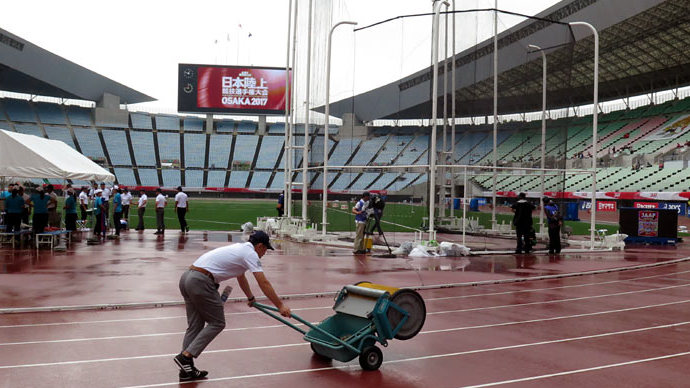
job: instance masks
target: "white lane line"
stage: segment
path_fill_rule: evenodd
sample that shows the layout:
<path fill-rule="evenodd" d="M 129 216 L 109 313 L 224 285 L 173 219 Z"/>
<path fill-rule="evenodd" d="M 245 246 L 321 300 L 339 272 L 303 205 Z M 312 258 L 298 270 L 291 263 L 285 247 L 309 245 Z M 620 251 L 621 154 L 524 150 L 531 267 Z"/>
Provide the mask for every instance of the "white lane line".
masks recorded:
<path fill-rule="evenodd" d="M 535 319 L 471 326 L 422 331 L 418 334 L 428 334 L 466 330 L 488 328 L 542 322 L 574 318 L 593 316 L 632 311 L 690 303 L 690 299 L 679 301 L 626 308 L 596 312 Z M 0 346 L 11 346 L 41 344 L 80 342 L 108 340 L 127 339 L 169 336 L 179 336 L 184 334 L 184 332 L 169 332 L 167 333 L 159 333 L 119 336 L 99 337 L 69 339 L 53 340 L 28 341 L 22 342 L 0 343 Z M 280 328 L 284 328 L 287 326 L 282 324 L 272 325 L 236 328 L 224 329 L 223 332 L 241 331 L 267 329 Z M 302 324 L 298 323 L 294 323 L 295 326 L 305 326 Z M 310 322 L 313 324 L 318 324 L 318 322 Z"/>
<path fill-rule="evenodd" d="M 508 291 L 447 297 L 427 298 L 424 301 L 435 301 L 453 299 L 459 299 L 488 296 L 505 295 L 564 289 L 569 288 L 595 286 L 606 284 L 630 282 L 665 276 L 669 276 L 669 274 L 655 275 L 629 279 L 590 283 L 575 285 L 525 290 Z M 0 329 L 55 326 L 89 324 L 113 323 L 160 320 L 177 319 L 187 318 L 185 315 L 176 315 L 178 316 L 135 318 L 86 321 L 59 322 L 30 324 L 8 325 L 0 325 Z M 300 311 L 330 309 L 333 306 L 327 306 L 297 308 L 291 310 L 293 311 Z M 254 311 L 242 312 L 226 313 L 227 316 L 258 314 L 260 312 Z M 669 280 L 690 280 L 690 279 L 676 279 L 670 278 Z M 690 271 L 675 272 L 675 274 L 685 273 Z"/>
<path fill-rule="evenodd" d="M 595 371 L 612 368 L 650 362 L 672 358 L 686 356 L 690 355 L 690 351 L 661 356 L 618 363 L 597 366 L 593 367 L 548 374 L 528 377 L 510 380 L 506 380 L 502 381 L 461 387 L 462 388 L 476 388 L 510 384 L 520 382 L 539 380 L 553 377 L 570 375 L 580 373 Z"/>
<path fill-rule="evenodd" d="M 460 299 L 478 297 L 515 294 L 564 289 L 586 287 L 619 283 L 634 282 L 639 280 L 643 280 L 660 277 L 663 280 L 690 281 L 690 279 L 685 279 L 663 278 L 670 275 L 668 274 L 663 274 L 661 275 L 655 275 L 629 279 L 625 280 L 617 280 L 601 282 L 562 286 L 542 288 L 523 290 L 507 291 L 488 293 L 444 297 L 430 298 L 426 298 L 425 301 L 430 300 L 434 301 L 454 299 Z M 689 271 L 684 271 L 675 273 L 673 274 L 690 273 L 690 269 Z"/>
<path fill-rule="evenodd" d="M 547 301 L 531 302 L 518 304 L 500 305 L 496 306 L 482 307 L 434 312 L 427 312 L 427 315 L 433 315 L 454 313 L 463 312 L 480 311 L 516 307 L 530 306 L 543 304 L 560 303 L 602 298 L 616 296 L 629 295 L 677 288 L 690 286 L 690 284 L 684 284 L 682 285 L 670 286 L 657 288 L 640 290 L 623 292 L 619 293 L 605 294 L 590 296 L 573 298 L 559 299 Z"/>
<path fill-rule="evenodd" d="M 671 324 L 648 327 L 636 329 L 585 336 L 567 338 L 523 344 L 480 349 L 458 352 L 415 357 L 386 361 L 382 362 L 385 364 L 393 364 L 414 361 L 418 361 L 461 356 L 475 354 L 531 347 L 591 339 L 596 338 L 641 332 L 653 330 L 671 328 L 690 324 L 690 321 Z M 214 378 L 203 380 L 207 382 L 236 380 L 304 373 L 317 372 L 329 370 L 354 368 L 351 364 L 343 366 L 331 367 L 312 369 L 292 370 L 248 375 Z M 127 388 L 143 388 L 182 385 L 182 383 L 176 382 L 133 386 L 125 387 Z"/>
<path fill-rule="evenodd" d="M 645 264 L 627 267 L 619 267 L 579 272 L 537 276 L 521 278 L 509 278 L 468 282 L 461 283 L 426 285 L 422 286 L 404 286 L 400 288 L 409 288 L 417 291 L 433 289 L 441 289 L 477 286 L 508 284 L 535 281 L 562 279 L 574 277 L 595 275 L 660 267 L 683 263 L 690 261 L 690 257 L 677 259 L 661 262 Z M 25 313 L 75 311 L 90 310 L 109 310 L 139 308 L 156 308 L 174 306 L 181 306 L 184 302 L 178 301 L 176 302 L 156 302 L 111 304 L 34 307 L 18 308 L 0 308 L 0 314 L 14 314 Z M 290 300 L 325 297 L 335 296 L 337 292 L 318 292 L 316 293 L 311 293 L 287 295 L 283 295 L 281 299 Z"/>

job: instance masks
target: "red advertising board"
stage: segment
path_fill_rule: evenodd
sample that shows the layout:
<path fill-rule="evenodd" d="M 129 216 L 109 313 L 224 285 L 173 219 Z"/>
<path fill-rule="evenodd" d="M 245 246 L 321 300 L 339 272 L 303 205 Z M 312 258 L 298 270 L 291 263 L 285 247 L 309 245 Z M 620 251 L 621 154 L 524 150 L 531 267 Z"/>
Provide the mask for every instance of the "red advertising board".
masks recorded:
<path fill-rule="evenodd" d="M 616 212 L 616 202 L 614 201 L 597 201 L 597 211 L 604 212 Z"/>
<path fill-rule="evenodd" d="M 656 209 L 659 207 L 658 203 L 648 202 L 634 202 L 634 208 L 643 209 Z"/>

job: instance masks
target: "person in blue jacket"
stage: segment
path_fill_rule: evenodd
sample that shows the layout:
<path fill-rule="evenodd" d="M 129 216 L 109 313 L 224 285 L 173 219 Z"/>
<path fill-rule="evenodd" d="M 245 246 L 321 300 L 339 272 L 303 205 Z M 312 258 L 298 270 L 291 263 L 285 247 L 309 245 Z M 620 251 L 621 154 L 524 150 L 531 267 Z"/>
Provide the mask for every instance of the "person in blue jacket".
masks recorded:
<path fill-rule="evenodd" d="M 120 231 L 122 226 L 121 221 L 123 209 L 121 191 L 118 187 L 114 189 L 115 194 L 113 200 L 113 204 L 114 210 L 113 215 L 113 219 L 115 230 L 115 235 L 120 237 Z"/>
<path fill-rule="evenodd" d="M 38 186 L 35 193 L 31 197 L 31 203 L 33 207 L 33 213 L 32 222 L 34 235 L 35 234 L 43 233 L 48 223 L 48 219 L 49 215 L 48 210 L 48 205 L 51 197 L 45 193 L 43 187 Z"/>

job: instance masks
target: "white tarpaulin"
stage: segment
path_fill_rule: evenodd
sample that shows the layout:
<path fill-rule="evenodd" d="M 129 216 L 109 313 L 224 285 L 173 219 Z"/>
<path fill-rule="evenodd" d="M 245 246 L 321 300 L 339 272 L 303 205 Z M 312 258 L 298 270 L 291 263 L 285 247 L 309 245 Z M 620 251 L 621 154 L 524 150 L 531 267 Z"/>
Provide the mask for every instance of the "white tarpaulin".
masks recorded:
<path fill-rule="evenodd" d="M 0 176 L 28 178 L 49 178 L 93 181 L 114 181 L 115 176 L 63 142 L 55 140 L 46 139 L 35 136 L 0 130 Z"/>

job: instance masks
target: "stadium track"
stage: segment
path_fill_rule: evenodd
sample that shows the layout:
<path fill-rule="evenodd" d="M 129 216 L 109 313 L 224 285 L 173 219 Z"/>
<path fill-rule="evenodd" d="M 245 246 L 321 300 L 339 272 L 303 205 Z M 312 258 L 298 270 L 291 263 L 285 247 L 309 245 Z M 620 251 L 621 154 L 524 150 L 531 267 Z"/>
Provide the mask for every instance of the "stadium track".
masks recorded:
<path fill-rule="evenodd" d="M 299 334 L 240 302 L 226 305 L 228 326 L 196 363 L 210 372 L 209 380 L 184 386 L 258 386 L 348 387 L 357 384 L 364 387 L 452 387 L 498 385 L 529 387 L 539 385 L 574 387 L 598 385 L 675 386 L 684 384 L 690 334 L 690 262 L 662 263 L 690 255 L 685 248 L 639 248 L 621 252 L 571 255 L 554 262 L 535 254 L 522 269 L 516 255 L 470 258 L 473 263 L 460 269 L 443 268 L 455 259 L 396 260 L 347 258 L 342 251 L 338 256 L 319 255 L 316 248 L 301 248 L 310 254 L 295 255 L 301 245 L 283 242 L 275 257 L 265 260 L 266 271 L 280 292 L 331 291 L 358 280 L 370 280 L 399 286 L 487 280 L 522 280 L 510 283 L 420 290 L 427 304 L 428 318 L 420 335 L 408 341 L 393 340 L 384 350 L 384 364 L 378 372 L 363 372 L 356 363 L 325 362 L 314 357 Z M 172 356 L 178 352 L 185 325 L 183 306 L 159 308 L 0 314 L 0 387 L 77 386 L 178 386 Z M 183 256 L 174 255 L 176 235 L 163 240 L 164 260 L 142 260 L 143 269 L 133 270 L 123 251 L 123 262 L 83 274 L 76 270 L 83 260 L 78 254 L 52 257 L 30 271 L 1 276 L 4 281 L 18 275 L 23 279 L 72 268 L 71 275 L 89 284 L 94 276 L 107 290 L 129 287 L 142 298 L 149 286 L 134 287 L 137 277 L 167 289 L 160 294 L 173 300 L 176 289 L 169 284 L 204 244 L 192 236 Z M 295 312 L 315 323 L 331 314 L 331 298 L 302 298 L 288 301 Z M 108 299 L 107 293 L 66 295 L 35 300 L 46 306 Z M 605 271 L 627 266 L 628 270 L 544 280 L 524 280 L 528 276 L 598 269 Z M 319 279 L 306 270 L 307 263 L 324 273 Z M 143 243 L 161 244 L 153 237 L 145 237 Z M 656 266 L 631 269 L 646 262 Z"/>

